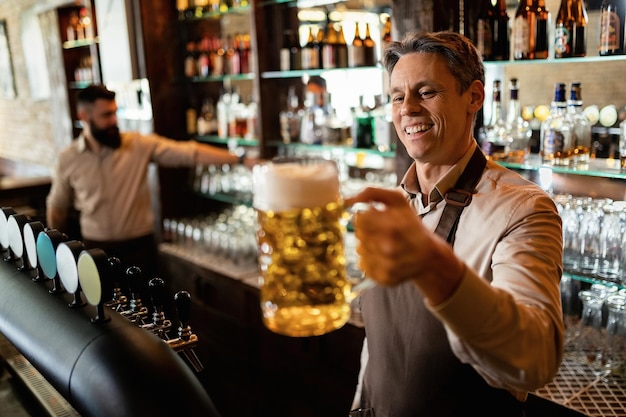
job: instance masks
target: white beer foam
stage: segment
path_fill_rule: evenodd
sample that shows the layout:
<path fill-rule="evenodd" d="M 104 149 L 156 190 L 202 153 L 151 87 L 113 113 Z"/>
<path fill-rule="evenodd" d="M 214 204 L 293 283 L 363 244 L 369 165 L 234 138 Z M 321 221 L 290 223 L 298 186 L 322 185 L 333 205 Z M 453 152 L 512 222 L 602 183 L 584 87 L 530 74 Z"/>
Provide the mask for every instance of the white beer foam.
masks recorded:
<path fill-rule="evenodd" d="M 254 191 L 253 204 L 255 208 L 265 211 L 282 211 L 297 208 L 309 208 L 323 206 L 330 202 L 339 201 L 340 197 L 340 188 L 337 170 L 333 163 L 323 164 L 300 165 L 296 163 L 285 162 L 277 164 L 261 164 L 254 167 L 255 172 L 254 177 Z"/>

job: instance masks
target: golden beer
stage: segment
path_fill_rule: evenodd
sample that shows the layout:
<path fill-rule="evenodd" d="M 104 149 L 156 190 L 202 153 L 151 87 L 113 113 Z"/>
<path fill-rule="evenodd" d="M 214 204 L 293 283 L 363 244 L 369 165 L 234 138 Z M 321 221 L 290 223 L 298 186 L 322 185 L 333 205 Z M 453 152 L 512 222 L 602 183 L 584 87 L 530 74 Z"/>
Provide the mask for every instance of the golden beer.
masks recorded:
<path fill-rule="evenodd" d="M 347 278 L 343 236 L 345 227 L 342 221 L 344 210 L 339 191 L 339 184 L 336 166 L 332 161 L 320 160 L 313 162 L 307 160 L 305 165 L 294 162 L 277 163 L 271 162 L 254 169 L 255 190 L 254 205 L 257 210 L 257 232 L 259 264 L 263 280 L 261 288 L 261 307 L 265 325 L 271 330 L 280 334 L 299 337 L 319 335 L 338 329 L 346 323 L 350 315 L 351 286 Z"/>

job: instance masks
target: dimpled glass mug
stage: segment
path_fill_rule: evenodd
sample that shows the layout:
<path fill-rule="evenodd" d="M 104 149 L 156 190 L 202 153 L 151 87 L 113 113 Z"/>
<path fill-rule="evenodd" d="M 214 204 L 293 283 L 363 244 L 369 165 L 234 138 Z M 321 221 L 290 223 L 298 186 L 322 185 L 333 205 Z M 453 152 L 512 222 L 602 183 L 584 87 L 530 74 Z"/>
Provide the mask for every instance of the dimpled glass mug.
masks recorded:
<path fill-rule="evenodd" d="M 279 334 L 300 337 L 324 334 L 342 327 L 350 318 L 350 302 L 353 298 L 352 283 L 347 273 L 344 249 L 344 236 L 347 216 L 343 204 L 337 167 L 334 161 L 321 158 L 278 158 L 257 164 L 253 169 L 253 204 L 257 214 L 258 259 L 262 277 L 261 296 L 261 307 L 265 326 Z"/>

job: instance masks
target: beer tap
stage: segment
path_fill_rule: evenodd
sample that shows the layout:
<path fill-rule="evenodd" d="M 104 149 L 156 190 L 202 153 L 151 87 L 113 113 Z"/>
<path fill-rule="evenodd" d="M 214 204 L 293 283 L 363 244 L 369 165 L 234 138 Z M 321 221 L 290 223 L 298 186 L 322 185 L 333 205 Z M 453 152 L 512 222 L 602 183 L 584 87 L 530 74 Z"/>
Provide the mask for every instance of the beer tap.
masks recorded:
<path fill-rule="evenodd" d="M 141 326 L 148 315 L 148 309 L 143 305 L 140 294 L 140 288 L 143 284 L 142 279 L 142 272 L 140 268 L 136 266 L 130 266 L 126 271 L 130 293 L 129 309 L 119 313 L 126 317 L 131 321 Z"/>
<path fill-rule="evenodd" d="M 102 296 L 106 291 L 111 270 L 111 258 L 107 258 L 106 254 L 102 249 L 95 248 L 82 251 L 79 256 L 77 262 L 78 279 L 83 292 L 89 304 L 96 307 L 96 316 L 90 319 L 92 323 L 105 323 L 111 319 L 105 313 L 105 304 L 102 299 Z"/>
<path fill-rule="evenodd" d="M 128 299 L 126 295 L 124 295 L 121 289 L 121 282 L 122 280 L 126 281 L 126 277 L 122 273 L 121 260 L 116 257 L 109 257 L 107 261 L 108 269 L 108 275 L 113 288 L 112 293 L 113 291 L 112 299 L 104 303 L 104 305 L 118 312 L 125 311 L 128 307 Z"/>
<path fill-rule="evenodd" d="M 180 291 L 175 294 L 174 299 L 180 323 L 178 330 L 178 338 L 167 340 L 166 343 L 177 352 L 183 355 L 192 368 L 197 372 L 201 372 L 204 368 L 198 357 L 193 349 L 198 342 L 198 338 L 191 330 L 189 322 L 191 307 L 191 295 L 186 291 Z"/>
<path fill-rule="evenodd" d="M 168 338 L 168 333 L 171 328 L 171 321 L 165 318 L 164 310 L 165 288 L 165 283 L 163 279 L 156 277 L 147 282 L 150 295 L 150 298 L 153 310 L 152 317 L 152 321 L 141 326 L 143 328 L 154 333 L 162 339 L 167 340 Z"/>
<path fill-rule="evenodd" d="M 26 258 L 28 262 L 28 265 L 31 270 L 31 277 L 33 281 L 38 282 L 43 281 L 46 279 L 41 268 L 41 266 L 38 261 L 37 248 L 36 246 L 38 235 L 45 231 L 45 227 L 41 221 L 31 221 L 26 224 L 23 229 L 24 235 L 24 242 L 26 254 Z"/>
<path fill-rule="evenodd" d="M 10 216 L 16 214 L 15 210 L 10 207 L 0 207 L 0 252 L 4 261 L 12 261 L 12 255 L 9 242 L 8 229 L 8 220 Z"/>
<path fill-rule="evenodd" d="M 25 259 L 25 248 L 23 234 L 23 226 L 30 221 L 29 217 L 23 214 L 16 213 L 9 216 L 7 220 L 7 234 L 10 251 L 12 255 L 12 259 L 15 263 L 18 270 L 24 270 L 28 269 L 28 264 Z"/>

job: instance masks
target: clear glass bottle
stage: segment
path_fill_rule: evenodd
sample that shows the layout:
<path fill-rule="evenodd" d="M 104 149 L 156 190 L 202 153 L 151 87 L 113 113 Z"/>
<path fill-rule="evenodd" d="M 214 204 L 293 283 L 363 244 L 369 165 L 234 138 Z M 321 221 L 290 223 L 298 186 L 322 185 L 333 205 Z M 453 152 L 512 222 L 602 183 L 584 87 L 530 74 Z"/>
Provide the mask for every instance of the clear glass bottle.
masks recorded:
<path fill-rule="evenodd" d="M 568 100 L 568 112 L 573 124 L 573 137 L 574 151 L 572 159 L 573 167 L 581 169 L 588 169 L 592 145 L 592 139 L 591 124 L 587 117 L 583 114 L 583 109 L 582 90 L 580 81 L 571 83 L 570 97 Z"/>
<path fill-rule="evenodd" d="M 555 89 L 554 98 L 551 104 L 550 114 L 545 121 L 541 124 L 540 139 L 540 143 L 542 158 L 542 162 L 550 165 L 569 166 L 574 147 L 573 140 L 573 127 L 570 119 L 567 113 L 567 102 L 565 96 L 565 89 L 566 87 L 564 83 L 557 83 Z"/>
<path fill-rule="evenodd" d="M 511 141 L 509 145 L 508 156 L 509 161 L 523 163 L 530 153 L 530 141 L 532 134 L 529 124 L 522 116 L 522 111 L 519 99 L 519 87 L 517 78 L 512 78 L 509 82 L 509 98 L 506 125 L 507 134 L 511 137 Z"/>
<path fill-rule="evenodd" d="M 298 142 L 300 138 L 300 131 L 303 112 L 299 105 L 299 100 L 295 91 L 295 87 L 291 86 L 288 91 L 287 99 L 285 108 L 281 111 L 279 115 L 281 135 L 283 142 L 287 144 L 289 143 Z"/>
<path fill-rule="evenodd" d="M 501 160 L 507 157 L 510 145 L 511 138 L 507 133 L 506 123 L 504 119 L 503 105 L 501 99 L 501 81 L 497 79 L 493 81 L 490 120 L 488 124 L 482 127 L 479 131 L 479 142 L 482 150 L 487 158 L 495 160 Z"/>
<path fill-rule="evenodd" d="M 619 55 L 625 53 L 624 42 L 624 32 L 626 16 L 626 4 L 621 0 L 603 0 L 601 5 L 600 20 L 600 36 L 598 48 L 598 53 L 603 56 L 610 55 Z"/>

